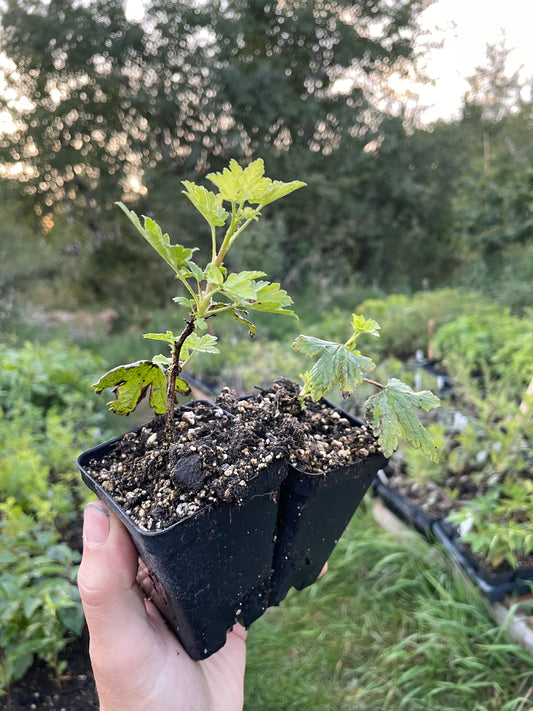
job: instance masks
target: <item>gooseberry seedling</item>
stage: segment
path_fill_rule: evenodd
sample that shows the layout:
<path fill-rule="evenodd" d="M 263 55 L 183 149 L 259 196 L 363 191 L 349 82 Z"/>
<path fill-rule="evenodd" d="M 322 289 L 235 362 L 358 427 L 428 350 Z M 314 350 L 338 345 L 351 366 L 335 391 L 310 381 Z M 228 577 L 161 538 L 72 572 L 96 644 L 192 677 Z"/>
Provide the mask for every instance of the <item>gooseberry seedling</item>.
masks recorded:
<path fill-rule="evenodd" d="M 147 333 L 143 337 L 168 343 L 171 355 L 158 355 L 150 361 L 145 360 L 117 367 L 107 373 L 93 386 L 97 393 L 109 387 L 114 388 L 115 398 L 107 406 L 117 414 L 130 414 L 147 394 L 155 414 L 166 414 L 167 430 L 172 424 L 176 392 L 187 394 L 190 390 L 188 383 L 180 376 L 185 365 L 199 352 L 218 353 L 216 336 L 206 332 L 208 320 L 225 312 L 247 327 L 252 336 L 257 329 L 249 317 L 250 310 L 294 316 L 291 297 L 278 284 L 262 280 L 267 275 L 262 271 L 229 272 L 224 263 L 229 250 L 250 224 L 258 219 L 264 207 L 305 185 L 299 181 L 288 182 L 274 181 L 264 176 L 263 160 L 258 159 L 243 169 L 234 159 L 221 173 L 211 173 L 206 177 L 219 189 L 216 193 L 189 181 L 183 181 L 185 195 L 206 220 L 211 230 L 211 259 L 203 268 L 192 258 L 197 249 L 170 243 L 170 238 L 152 218 L 143 216 L 142 220 L 122 203 L 117 203 L 140 233 L 168 264 L 183 287 L 185 295 L 175 296 L 174 301 L 186 311 L 183 329 L 178 333 L 168 330 L 164 333 Z M 224 228 L 221 238 L 217 235 L 217 228 Z"/>
<path fill-rule="evenodd" d="M 380 325 L 376 322 L 354 314 L 352 318 L 352 333 L 349 339 L 343 344 L 301 335 L 292 344 L 293 349 L 305 355 L 316 359 L 314 365 L 302 375 L 303 386 L 299 395 L 302 399 L 309 395 L 316 401 L 337 385 L 343 397 L 351 395 L 364 381 L 372 385 L 379 391 L 365 402 L 365 419 L 376 437 L 384 454 L 388 457 L 397 449 L 400 439 L 405 439 L 416 448 L 420 448 L 427 457 L 436 461 L 437 453 L 435 445 L 429 433 L 420 422 L 416 410 L 421 409 L 427 412 L 439 406 L 439 399 L 429 391 L 414 392 L 408 385 L 397 379 L 391 379 L 384 385 L 366 376 L 375 369 L 375 363 L 357 349 L 357 339 L 362 334 L 379 335 Z"/>
<path fill-rule="evenodd" d="M 207 332 L 208 320 L 226 313 L 245 326 L 253 337 L 257 328 L 250 319 L 250 310 L 295 316 L 291 308 L 292 299 L 279 284 L 266 281 L 263 270 L 229 272 L 224 263 L 230 249 L 251 223 L 258 220 L 264 207 L 304 186 L 302 181 L 280 182 L 264 177 L 264 162 L 260 158 L 243 169 L 234 159 L 222 172 L 208 174 L 207 178 L 218 190 L 214 192 L 189 181 L 183 181 L 184 193 L 205 219 L 211 231 L 211 258 L 204 267 L 192 258 L 197 249 L 170 243 L 170 238 L 152 218 L 144 216 L 140 218 L 121 203 L 117 203 L 139 232 L 172 269 L 184 292 L 173 300 L 186 312 L 180 332 L 148 333 L 143 337 L 167 343 L 171 355 L 158 355 L 151 359 L 119 366 L 106 373 L 93 387 L 98 394 L 107 388 L 114 388 L 115 399 L 107 405 L 115 413 L 127 415 L 147 396 L 155 414 L 165 414 L 167 433 L 171 427 L 174 413 L 176 393 L 189 394 L 189 384 L 181 375 L 183 369 L 198 352 L 217 354 L 217 336 Z M 337 384 L 344 395 L 351 393 L 364 381 L 372 383 L 379 391 L 366 402 L 366 417 L 385 455 L 389 456 L 403 437 L 434 460 L 435 448 L 430 436 L 418 419 L 416 409 L 430 410 L 438 405 L 438 399 L 429 391 L 415 392 L 400 380 L 392 379 L 384 386 L 366 377 L 376 365 L 357 349 L 357 338 L 364 333 L 378 336 L 380 327 L 376 322 L 354 314 L 350 339 L 342 344 L 302 335 L 294 341 L 293 348 L 306 356 L 316 358 L 316 363 L 303 375 L 302 400 L 308 395 L 317 401 Z"/>

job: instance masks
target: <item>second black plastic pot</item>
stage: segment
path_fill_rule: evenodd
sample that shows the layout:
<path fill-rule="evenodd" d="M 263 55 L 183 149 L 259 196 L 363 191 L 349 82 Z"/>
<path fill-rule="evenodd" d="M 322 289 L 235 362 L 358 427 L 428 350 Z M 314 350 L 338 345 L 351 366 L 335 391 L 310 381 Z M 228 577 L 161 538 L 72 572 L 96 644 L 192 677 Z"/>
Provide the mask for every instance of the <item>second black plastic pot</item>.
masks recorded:
<path fill-rule="evenodd" d="M 278 535 L 274 552 L 272 584 L 268 605 L 277 605 L 283 600 L 291 587 L 301 590 L 314 583 L 379 470 L 386 465 L 387 460 L 380 452 L 356 462 L 321 473 L 307 472 L 289 465 L 287 477 L 282 485 L 279 510 Z M 339 408 L 331 407 L 357 427 L 362 426 L 362 422 Z"/>

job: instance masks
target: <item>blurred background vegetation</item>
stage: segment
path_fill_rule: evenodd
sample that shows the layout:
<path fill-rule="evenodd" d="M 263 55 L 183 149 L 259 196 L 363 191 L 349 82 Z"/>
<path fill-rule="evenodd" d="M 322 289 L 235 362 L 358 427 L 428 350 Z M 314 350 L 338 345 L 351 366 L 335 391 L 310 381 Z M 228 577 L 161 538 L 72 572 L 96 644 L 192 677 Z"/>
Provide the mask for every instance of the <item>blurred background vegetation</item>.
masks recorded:
<path fill-rule="evenodd" d="M 122 0 L 5 0 L 1 1 L 0 112 L 5 130 L 0 134 L 0 474 L 0 671 L 0 693 L 40 655 L 60 673 L 58 656 L 68 635 L 80 633 L 79 604 L 72 576 L 58 575 L 57 561 L 70 570 L 77 560 L 79 511 L 87 497 L 71 467 L 78 451 L 125 429 L 90 392 L 89 384 L 108 367 L 153 355 L 153 346 L 139 335 L 175 324 L 175 285 L 147 244 L 135 234 L 113 203 L 120 199 L 139 213 L 155 216 L 176 243 L 209 249 L 210 235 L 181 192 L 181 180 L 199 181 L 234 158 L 243 164 L 261 156 L 272 179 L 307 181 L 309 187 L 276 204 L 249 233 L 230 267 L 261 269 L 290 292 L 307 333 L 343 340 L 350 313 L 359 310 L 382 323 L 383 337 L 369 344 L 387 358 L 387 374 L 394 374 L 419 349 L 427 353 L 431 321 L 436 355 L 463 357 L 458 369 L 479 370 L 507 387 L 508 397 L 519 401 L 532 376 L 533 288 L 533 199 L 532 82 L 504 71 L 509 51 L 503 43 L 488 48 L 486 64 L 473 75 L 458 118 L 426 125 L 388 86 L 392 74 L 417 74 L 414 42 L 426 0 L 295 1 L 290 3 L 241 0 L 190 2 L 147 0 L 142 20 L 127 19 Z M 257 660 L 251 659 L 249 708 L 324 708 L 361 709 L 433 708 L 526 709 L 532 691 L 531 658 L 493 629 L 480 601 L 465 584 L 443 577 L 412 540 L 405 549 L 378 535 L 365 518 L 344 541 L 337 570 L 317 592 L 307 592 L 257 625 Z M 220 359 L 196 361 L 194 374 L 214 390 L 227 383 L 244 391 L 281 373 L 296 377 L 303 366 L 287 346 L 297 329 L 290 319 L 262 319 L 254 342 L 222 320 Z M 308 664 L 288 641 L 297 625 L 314 641 L 308 672 L 312 679 L 321 668 L 329 681 L 320 691 L 277 669 L 281 657 L 293 668 Z M 288 684 L 265 691 L 260 666 L 272 664 L 272 680 L 286 675 Z M 371 612 L 358 631 L 346 625 L 364 607 Z M 454 648 L 452 661 L 437 657 L 444 640 Z M 39 572 L 39 595 L 27 568 L 28 558 Z M 347 608 L 341 624 L 337 613 L 339 596 Z M 9 591 L 26 590 L 15 607 Z M 126 428 L 150 416 L 141 411 Z M 384 578 L 384 558 L 393 578 Z M 371 647 L 373 668 L 365 664 Z"/>

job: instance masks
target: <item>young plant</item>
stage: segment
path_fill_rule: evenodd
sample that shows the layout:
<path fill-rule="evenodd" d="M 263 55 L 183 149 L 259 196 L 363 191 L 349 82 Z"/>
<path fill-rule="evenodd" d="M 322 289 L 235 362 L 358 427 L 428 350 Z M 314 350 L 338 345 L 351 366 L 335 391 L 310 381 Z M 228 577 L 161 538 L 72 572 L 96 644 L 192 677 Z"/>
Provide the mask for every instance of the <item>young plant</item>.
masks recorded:
<path fill-rule="evenodd" d="M 303 335 L 298 336 L 292 345 L 295 350 L 305 355 L 316 359 L 314 365 L 301 376 L 304 384 L 300 394 L 302 399 L 309 395 L 317 401 L 337 384 L 343 397 L 349 397 L 364 381 L 374 386 L 379 391 L 365 402 L 365 419 L 372 429 L 385 456 L 390 456 L 399 444 L 399 440 L 403 438 L 433 461 L 437 461 L 437 450 L 431 436 L 419 420 L 416 410 L 421 409 L 427 412 L 439 406 L 439 399 L 429 391 L 414 392 L 409 386 L 396 378 L 392 378 L 384 385 L 366 376 L 376 367 L 371 358 L 363 355 L 357 347 L 357 340 L 363 334 L 379 337 L 380 325 L 375 321 L 353 313 L 351 337 L 343 344 Z"/>
<path fill-rule="evenodd" d="M 98 393 L 109 387 L 113 387 L 116 399 L 108 404 L 109 409 L 119 414 L 130 414 L 149 392 L 149 404 L 157 414 L 165 413 L 168 431 L 173 418 L 176 392 L 186 394 L 190 391 L 188 383 L 180 376 L 185 365 L 199 352 L 218 353 L 216 336 L 206 332 L 208 320 L 225 312 L 247 327 L 252 337 L 257 329 L 249 318 L 249 310 L 295 316 L 291 309 L 292 299 L 278 284 L 264 281 L 265 273 L 257 270 L 232 273 L 227 270 L 224 261 L 231 247 L 251 223 L 258 220 L 264 207 L 305 185 L 300 180 L 286 183 L 265 178 L 263 161 L 259 159 L 242 169 L 234 159 L 224 171 L 206 176 L 219 189 L 216 193 L 189 181 L 184 181 L 184 193 L 208 223 L 211 233 L 211 259 L 203 268 L 192 258 L 197 249 L 171 244 L 169 238 L 155 221 L 148 217 L 140 218 L 122 204 L 118 204 L 140 233 L 168 264 L 186 293 L 173 299 L 185 311 L 184 326 L 177 334 L 170 330 L 163 333 L 148 333 L 143 337 L 168 343 L 170 356 L 158 355 L 151 361 L 142 361 L 120 366 L 108 372 L 93 386 Z M 221 238 L 217 237 L 217 228 L 224 228 Z"/>
<path fill-rule="evenodd" d="M 192 258 L 197 249 L 173 244 L 157 223 L 149 217 L 140 218 L 122 204 L 118 204 L 140 233 L 167 263 L 186 292 L 173 300 L 185 310 L 184 325 L 180 332 L 148 333 L 144 337 L 168 343 L 171 356 L 159 355 L 149 361 L 141 361 L 117 367 L 107 373 L 93 386 L 98 393 L 109 387 L 114 389 L 115 399 L 107 405 L 117 414 L 130 414 L 147 394 L 156 414 L 165 414 L 168 433 L 173 419 L 176 392 L 188 394 L 190 385 L 180 375 L 195 353 L 217 353 L 217 337 L 207 332 L 207 321 L 226 312 L 248 329 L 251 336 L 257 329 L 249 317 L 250 310 L 294 316 L 291 297 L 278 284 L 264 281 L 265 273 L 261 271 L 229 272 L 224 263 L 229 250 L 250 224 L 259 219 L 263 207 L 306 185 L 299 180 L 286 183 L 265 178 L 263 161 L 259 158 L 243 170 L 234 159 L 221 173 L 211 173 L 207 177 L 219 191 L 212 192 L 189 181 L 184 181 L 184 193 L 206 220 L 211 232 L 211 259 L 203 268 Z M 397 379 L 392 379 L 384 386 L 365 377 L 375 366 L 371 359 L 362 355 L 355 344 L 362 333 L 378 336 L 379 326 L 375 321 L 353 315 L 352 334 L 346 344 L 333 343 L 301 335 L 293 344 L 293 348 L 307 356 L 318 357 L 317 362 L 303 377 L 302 401 L 308 394 L 316 401 L 337 384 L 343 393 L 351 393 L 364 381 L 371 383 L 380 391 L 367 402 L 366 416 L 385 454 L 389 455 L 398 445 L 399 438 L 403 436 L 429 458 L 436 459 L 435 446 L 419 420 L 414 409 L 430 410 L 438 405 L 438 399 L 428 391 L 416 392 Z M 223 228 L 221 237 L 217 235 L 217 228 Z"/>

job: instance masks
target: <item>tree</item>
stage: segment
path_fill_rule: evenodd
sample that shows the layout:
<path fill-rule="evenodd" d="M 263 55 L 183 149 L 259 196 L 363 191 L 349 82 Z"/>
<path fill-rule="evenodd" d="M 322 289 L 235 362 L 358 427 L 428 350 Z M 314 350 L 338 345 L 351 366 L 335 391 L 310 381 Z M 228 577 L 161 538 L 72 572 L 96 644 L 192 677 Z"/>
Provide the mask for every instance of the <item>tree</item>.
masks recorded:
<path fill-rule="evenodd" d="M 82 211 L 98 247 L 111 229 L 105 225 L 100 209 L 109 210 L 111 202 L 158 188 L 168 205 L 168 177 L 197 175 L 220 167 L 230 157 L 280 156 L 290 147 L 327 155 L 340 150 L 345 138 L 362 131 L 368 120 L 370 103 L 363 89 L 368 77 L 388 70 L 397 61 L 409 59 L 416 16 L 428 0 L 335 0 L 295 0 L 291 3 L 236 0 L 207 0 L 201 3 L 154 0 L 147 5 L 143 22 L 128 22 L 121 0 L 95 0 L 89 4 L 68 0 L 6 0 L 2 21 L 2 47 L 11 64 L 6 73 L 7 90 L 0 100 L 0 108 L 11 111 L 17 130 L 0 138 L 0 161 L 9 166 L 23 162 L 27 169 L 24 187 L 39 214 Z"/>

